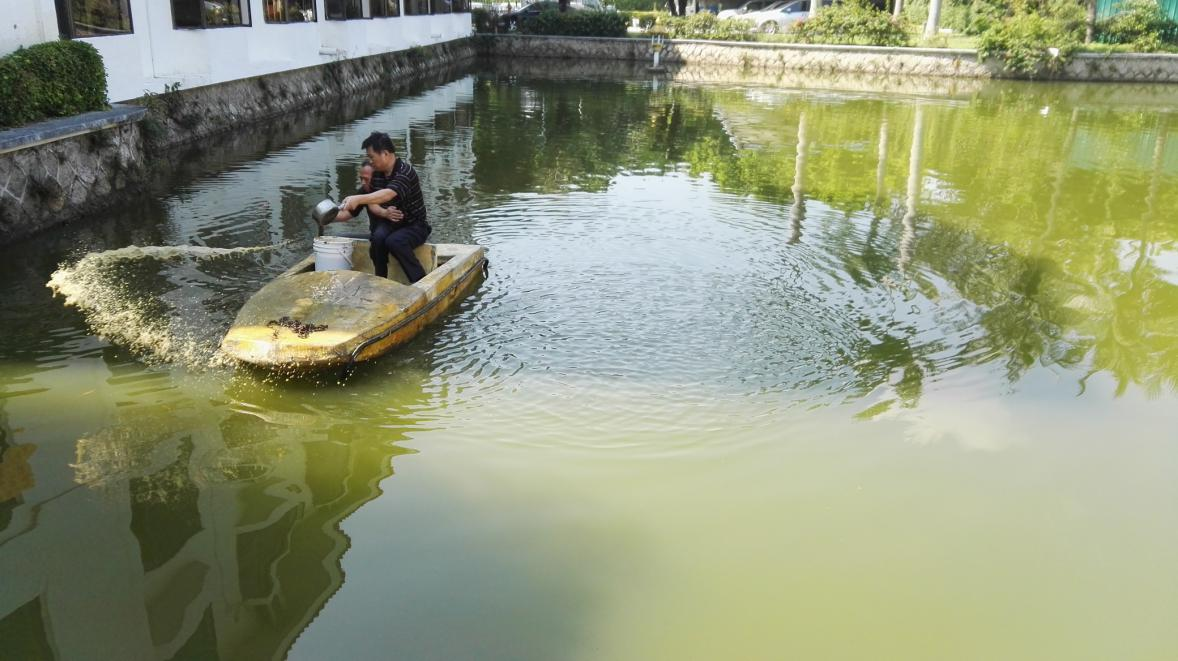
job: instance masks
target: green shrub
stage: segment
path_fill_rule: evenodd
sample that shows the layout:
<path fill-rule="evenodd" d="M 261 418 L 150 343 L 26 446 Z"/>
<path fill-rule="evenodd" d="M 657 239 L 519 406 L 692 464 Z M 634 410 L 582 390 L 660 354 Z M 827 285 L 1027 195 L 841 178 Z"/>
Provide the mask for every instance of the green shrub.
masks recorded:
<path fill-rule="evenodd" d="M 686 17 L 660 17 L 656 29 L 671 38 L 734 41 L 746 41 L 754 39 L 752 22 L 738 19 L 725 19 L 719 20 L 711 13 L 702 12 Z"/>
<path fill-rule="evenodd" d="M 1062 30 L 1066 32 L 1084 32 L 1086 21 L 1085 3 L 1075 0 L 972 0 L 968 10 L 968 15 L 965 31 L 970 34 L 979 35 L 999 25 L 1007 19 L 1031 13 L 1059 22 Z"/>
<path fill-rule="evenodd" d="M 845 0 L 845 2 L 824 8 L 813 18 L 797 22 L 790 32 L 792 38 L 802 43 L 825 44 L 853 44 L 887 46 L 906 46 L 910 44 L 909 34 L 904 24 L 893 19 L 890 14 L 876 9 L 864 0 Z"/>
<path fill-rule="evenodd" d="M 1100 22 L 1097 27 L 1097 39 L 1103 43 L 1118 44 L 1129 44 L 1135 51 L 1146 52 L 1161 50 L 1167 45 L 1178 43 L 1178 24 L 1166 15 L 1157 0 L 1124 0 L 1117 5 L 1118 13 L 1110 18 Z"/>
<path fill-rule="evenodd" d="M 522 21 L 519 25 L 519 32 L 525 34 L 572 36 L 621 37 L 626 35 L 626 20 L 623 14 L 616 12 L 592 11 L 572 11 L 563 13 L 556 11 L 545 11 L 536 17 Z"/>
<path fill-rule="evenodd" d="M 495 32 L 495 24 L 496 16 L 487 10 L 480 8 L 471 10 L 472 24 L 476 32 L 481 33 Z"/>
<path fill-rule="evenodd" d="M 1036 13 L 1027 13 L 1009 17 L 994 25 L 980 35 L 978 45 L 979 55 L 984 58 L 993 57 L 1001 60 L 1006 70 L 1033 77 L 1043 73 L 1054 73 L 1060 71 L 1081 44 L 1082 36 L 1073 29 L 1068 29 L 1066 23 L 1057 19 L 1042 16 Z M 1050 52 L 1051 47 L 1059 50 L 1055 55 Z"/>
<path fill-rule="evenodd" d="M 101 56 L 91 44 L 75 41 L 56 41 L 23 48 L 0 59 L 0 127 L 13 127 L 47 118 L 74 115 L 107 107 L 107 88 L 106 73 Z"/>

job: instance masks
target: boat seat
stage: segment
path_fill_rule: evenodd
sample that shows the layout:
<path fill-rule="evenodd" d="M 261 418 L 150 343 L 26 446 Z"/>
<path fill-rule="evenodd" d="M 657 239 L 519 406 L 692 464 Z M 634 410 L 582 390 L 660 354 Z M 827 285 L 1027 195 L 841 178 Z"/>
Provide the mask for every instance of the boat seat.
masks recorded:
<path fill-rule="evenodd" d="M 426 243 L 414 249 L 414 254 L 422 265 L 425 273 L 427 275 L 437 268 L 437 259 L 436 248 L 433 244 Z M 398 262 L 390 256 L 389 265 L 389 279 L 402 284 L 410 284 L 406 275 Z"/>
<path fill-rule="evenodd" d="M 373 274 L 374 268 L 369 252 L 369 242 L 366 240 L 354 241 L 352 260 L 354 270 Z M 427 275 L 437 268 L 438 264 L 436 245 L 427 243 L 416 248 L 414 252 L 425 271 Z M 389 265 L 389 279 L 402 284 L 409 284 L 407 277 L 397 261 L 390 256 Z"/>

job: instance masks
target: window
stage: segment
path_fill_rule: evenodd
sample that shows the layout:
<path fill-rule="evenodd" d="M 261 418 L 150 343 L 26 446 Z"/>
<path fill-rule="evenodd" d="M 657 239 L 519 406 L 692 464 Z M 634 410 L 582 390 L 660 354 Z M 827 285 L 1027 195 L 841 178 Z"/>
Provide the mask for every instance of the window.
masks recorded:
<path fill-rule="evenodd" d="M 399 0 L 370 0 L 371 6 L 371 15 L 374 17 L 396 17 L 400 15 Z"/>
<path fill-rule="evenodd" d="M 369 3 L 364 0 L 326 0 L 325 7 L 326 18 L 330 20 L 346 20 L 366 18 L 371 18 Z"/>
<path fill-rule="evenodd" d="M 430 0 L 405 0 L 405 15 L 426 15 L 430 14 Z"/>
<path fill-rule="evenodd" d="M 131 14 L 128 0 L 56 0 L 56 6 L 60 35 L 65 38 L 77 38 L 127 34 L 132 32 Z"/>
<path fill-rule="evenodd" d="M 435 14 L 452 13 L 453 9 L 452 8 L 453 0 L 431 0 L 431 12 L 429 13 Z"/>
<path fill-rule="evenodd" d="M 470 0 L 452 0 L 452 11 L 455 13 L 470 13 L 471 9 L 470 4 Z"/>
<path fill-rule="evenodd" d="M 315 4 L 315 0 L 264 0 L 264 20 L 268 23 L 288 23 L 313 22 L 317 20 Z"/>
<path fill-rule="evenodd" d="M 171 0 L 175 28 L 212 28 L 250 25 L 249 6 L 248 0 Z"/>

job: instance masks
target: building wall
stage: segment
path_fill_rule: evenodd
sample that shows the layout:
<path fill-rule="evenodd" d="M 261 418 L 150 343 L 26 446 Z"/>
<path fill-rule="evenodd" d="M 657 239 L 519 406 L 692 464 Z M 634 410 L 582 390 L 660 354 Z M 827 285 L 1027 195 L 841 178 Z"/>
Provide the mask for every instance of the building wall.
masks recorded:
<path fill-rule="evenodd" d="M 96 46 L 106 62 L 110 100 L 121 101 L 138 97 L 145 91 L 162 92 L 165 85 L 178 83 L 184 89 L 382 53 L 458 39 L 473 33 L 469 13 L 334 21 L 325 20 L 325 0 L 317 0 L 318 21 L 311 23 L 272 24 L 264 22 L 263 0 L 249 0 L 252 26 L 205 29 L 175 29 L 169 0 L 129 0 L 134 34 L 78 39 Z M 6 9 L 8 15 L 0 28 L 0 55 L 24 46 L 58 39 L 57 17 L 54 0 L 21 0 Z"/>

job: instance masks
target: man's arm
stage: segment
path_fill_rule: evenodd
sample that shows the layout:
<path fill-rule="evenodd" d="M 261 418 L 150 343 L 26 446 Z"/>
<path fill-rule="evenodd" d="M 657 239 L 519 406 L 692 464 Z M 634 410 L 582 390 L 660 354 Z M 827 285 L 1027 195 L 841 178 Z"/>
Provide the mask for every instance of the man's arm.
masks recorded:
<path fill-rule="evenodd" d="M 367 194 L 355 195 L 349 196 L 343 199 L 340 204 L 341 212 L 345 211 L 349 212 L 360 207 L 372 204 L 381 205 L 391 201 L 396 197 L 397 193 L 391 189 L 385 188 Z"/>
<path fill-rule="evenodd" d="M 352 212 L 345 210 L 341 209 L 336 216 L 331 222 L 345 222 L 351 220 L 356 216 Z"/>
<path fill-rule="evenodd" d="M 389 220 L 395 223 L 400 222 L 404 217 L 403 212 L 395 207 L 389 207 L 385 208 L 375 204 L 371 204 L 366 207 L 369 214 L 376 218 L 381 218 Z"/>

